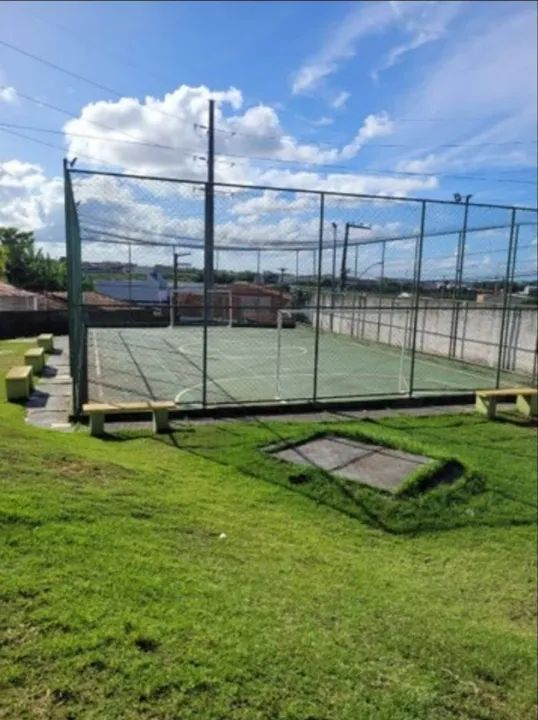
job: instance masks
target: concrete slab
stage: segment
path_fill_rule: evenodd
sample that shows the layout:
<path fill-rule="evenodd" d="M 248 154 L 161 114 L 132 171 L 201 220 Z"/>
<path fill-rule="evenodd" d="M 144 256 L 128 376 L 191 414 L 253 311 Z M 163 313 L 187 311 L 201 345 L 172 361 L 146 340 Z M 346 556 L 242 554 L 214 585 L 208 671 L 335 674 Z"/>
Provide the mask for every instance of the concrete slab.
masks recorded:
<path fill-rule="evenodd" d="M 275 457 L 296 464 L 314 466 L 340 477 L 393 493 L 411 472 L 430 462 L 431 458 L 349 439 L 336 436 L 325 436 L 295 446 L 271 452 Z"/>

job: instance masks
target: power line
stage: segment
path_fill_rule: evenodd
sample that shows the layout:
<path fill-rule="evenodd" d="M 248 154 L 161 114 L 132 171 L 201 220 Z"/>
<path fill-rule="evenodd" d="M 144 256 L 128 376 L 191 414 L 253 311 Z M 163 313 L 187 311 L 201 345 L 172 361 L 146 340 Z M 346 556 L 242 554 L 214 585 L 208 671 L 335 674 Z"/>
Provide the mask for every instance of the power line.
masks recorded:
<path fill-rule="evenodd" d="M 22 49 L 22 48 L 0 39 L 0 45 L 10 49 L 20 54 L 66 75 L 93 86 L 115 96 L 120 99 L 127 96 L 127 93 L 122 93 L 115 89 L 97 82 L 83 75 L 74 72 L 34 54 Z M 142 109 L 152 112 L 171 118 L 183 124 L 194 128 L 196 124 L 185 121 L 177 116 L 159 109 L 150 107 L 146 105 Z"/>
<path fill-rule="evenodd" d="M 538 141 L 525 141 L 516 140 L 512 141 L 473 143 L 443 143 L 435 146 L 438 148 L 457 148 L 461 147 L 468 148 L 491 147 L 502 147 L 516 145 L 516 146 L 525 145 L 537 145 Z M 221 128 L 214 129 L 218 132 L 232 136 L 240 136 L 249 137 L 257 139 L 270 139 L 281 140 L 285 135 L 262 135 L 236 130 L 232 130 Z M 401 148 L 415 147 L 415 145 L 410 143 L 379 143 L 375 142 L 365 144 L 361 146 L 361 151 L 372 148 L 388 148 L 392 149 Z M 207 130 L 207 126 L 202 124 L 196 124 L 197 128 Z"/>
<path fill-rule="evenodd" d="M 389 170 L 377 170 L 357 168 L 329 163 L 317 163 L 309 161 L 289 160 L 264 156 L 251 156 L 243 154 L 233 153 L 217 152 L 216 155 L 222 157 L 230 157 L 263 162 L 271 162 L 289 165 L 298 165 L 302 167 L 321 168 L 340 170 L 345 174 L 370 174 L 383 176 L 387 175 L 419 177 L 443 177 L 455 179 L 492 181 L 504 183 L 527 184 L 537 186 L 537 183 L 532 181 L 502 178 L 495 178 L 466 174 L 420 172 Z"/>
<path fill-rule="evenodd" d="M 68 131 L 63 131 L 38 127 L 29 125 L 23 125 L 10 123 L 0 122 L 0 127 L 14 128 L 58 135 L 66 135 L 72 137 L 95 140 L 106 143 L 138 145 L 163 150 L 178 152 L 191 155 L 199 160 L 206 159 L 195 154 L 198 150 L 178 146 L 174 146 L 140 140 L 130 140 L 116 139 L 105 137 L 94 136 L 81 133 L 75 133 Z"/>
<path fill-rule="evenodd" d="M 43 141 L 9 129 L 0 126 L 0 131 L 45 146 L 56 150 L 60 150 L 65 155 L 65 148 L 60 145 L 53 144 L 46 141 Z M 79 155 L 84 158 L 104 165 L 115 166 L 115 164 L 109 161 L 100 159 L 87 154 L 80 153 Z"/>

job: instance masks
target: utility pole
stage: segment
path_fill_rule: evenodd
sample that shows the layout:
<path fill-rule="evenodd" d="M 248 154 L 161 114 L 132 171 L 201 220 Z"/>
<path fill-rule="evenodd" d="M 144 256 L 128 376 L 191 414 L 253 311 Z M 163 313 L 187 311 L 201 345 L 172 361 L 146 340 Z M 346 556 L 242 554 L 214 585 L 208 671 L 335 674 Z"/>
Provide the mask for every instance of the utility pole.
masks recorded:
<path fill-rule="evenodd" d="M 207 311 L 206 316 L 207 320 L 211 320 L 211 308 L 209 304 L 209 291 L 213 290 L 214 282 L 214 100 L 210 99 L 209 104 L 208 135 L 207 168 L 207 177 L 205 207 L 205 236 L 204 259 L 204 296 L 205 306 Z"/>

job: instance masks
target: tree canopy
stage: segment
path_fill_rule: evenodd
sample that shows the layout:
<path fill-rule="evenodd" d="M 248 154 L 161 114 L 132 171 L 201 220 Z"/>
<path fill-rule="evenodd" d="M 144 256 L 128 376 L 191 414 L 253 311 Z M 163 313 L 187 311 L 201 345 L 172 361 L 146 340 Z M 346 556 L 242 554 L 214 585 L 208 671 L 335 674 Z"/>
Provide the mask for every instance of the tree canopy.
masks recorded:
<path fill-rule="evenodd" d="M 65 260 L 52 258 L 35 245 L 35 238 L 33 232 L 21 231 L 13 227 L 0 227 L 0 278 L 5 280 L 14 286 L 30 290 L 45 291 L 65 290 L 67 281 L 67 269 Z"/>

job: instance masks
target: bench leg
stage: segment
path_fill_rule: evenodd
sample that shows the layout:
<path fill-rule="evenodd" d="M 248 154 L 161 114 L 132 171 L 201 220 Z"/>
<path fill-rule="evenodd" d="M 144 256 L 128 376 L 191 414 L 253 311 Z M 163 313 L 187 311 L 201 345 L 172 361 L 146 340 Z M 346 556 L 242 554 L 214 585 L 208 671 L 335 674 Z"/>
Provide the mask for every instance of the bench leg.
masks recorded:
<path fill-rule="evenodd" d="M 169 417 L 168 410 L 162 409 L 153 409 L 153 432 L 158 433 L 166 432 L 170 429 L 169 426 Z"/>
<path fill-rule="evenodd" d="M 528 417 L 532 416 L 537 415 L 538 405 L 538 396 L 536 395 L 530 396 L 518 395 L 516 399 L 516 407 L 519 412 Z"/>
<path fill-rule="evenodd" d="M 475 407 L 476 411 L 488 417 L 488 419 L 492 419 L 495 417 L 496 407 L 496 399 L 492 397 L 483 397 L 476 395 Z"/>
<path fill-rule="evenodd" d="M 90 415 L 90 434 L 95 437 L 103 436 L 104 432 L 104 414 L 94 414 Z"/>

